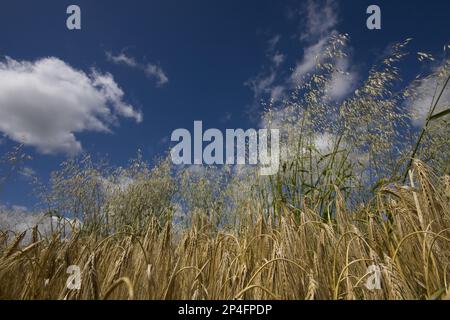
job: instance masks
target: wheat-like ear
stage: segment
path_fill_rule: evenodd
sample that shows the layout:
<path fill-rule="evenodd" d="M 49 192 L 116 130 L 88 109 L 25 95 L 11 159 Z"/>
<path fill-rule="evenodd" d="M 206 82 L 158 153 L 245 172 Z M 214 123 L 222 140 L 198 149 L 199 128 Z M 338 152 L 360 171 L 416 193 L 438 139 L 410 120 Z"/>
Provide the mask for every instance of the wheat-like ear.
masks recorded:
<path fill-rule="evenodd" d="M 27 232 L 28 231 L 23 231 L 23 232 L 16 236 L 15 238 L 9 247 L 5 250 L 2 258 L 6 258 L 10 256 L 19 246 L 21 242 L 25 236 Z"/>
<path fill-rule="evenodd" d="M 32 236 L 31 240 L 33 244 L 34 243 L 38 242 L 38 227 L 37 225 L 32 228 Z"/>
<path fill-rule="evenodd" d="M 90 257 L 87 266 L 88 264 L 88 270 L 89 290 L 89 298 L 91 299 L 98 300 L 100 296 L 98 278 L 98 276 L 96 268 L 95 257 L 95 253 L 92 253 Z"/>
<path fill-rule="evenodd" d="M 103 300 L 107 300 L 109 297 L 119 285 L 123 283 L 124 284 L 126 285 L 128 293 L 128 300 L 133 300 L 134 296 L 134 291 L 133 286 L 129 278 L 125 277 L 122 277 L 117 280 L 107 289 L 105 294 L 103 298 Z"/>
<path fill-rule="evenodd" d="M 305 300 L 314 300 L 315 298 L 316 288 L 317 290 L 318 285 L 317 281 L 314 278 L 314 276 L 312 270 L 308 276 L 308 286 L 307 293 L 305 297 Z"/>

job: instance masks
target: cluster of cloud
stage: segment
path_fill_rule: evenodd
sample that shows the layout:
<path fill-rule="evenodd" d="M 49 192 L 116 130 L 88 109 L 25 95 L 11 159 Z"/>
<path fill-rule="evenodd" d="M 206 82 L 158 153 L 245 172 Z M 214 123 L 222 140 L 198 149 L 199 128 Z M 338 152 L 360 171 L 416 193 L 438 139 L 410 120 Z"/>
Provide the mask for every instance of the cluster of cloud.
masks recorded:
<path fill-rule="evenodd" d="M 280 104 L 292 90 L 301 85 L 315 72 L 321 72 L 317 68 L 318 64 L 331 63 L 335 69 L 325 84 L 325 94 L 322 98 L 324 102 L 332 104 L 340 102 L 354 92 L 358 84 L 359 75 L 348 53 L 352 49 L 347 46 L 347 55 L 338 55 L 330 57 L 327 51 L 332 38 L 339 34 L 337 28 L 339 21 L 337 0 L 327 0 L 315 1 L 309 0 L 300 10 L 290 14 L 292 22 L 295 16 L 300 19 L 301 31 L 294 36 L 302 48 L 302 55 L 295 60 L 295 57 L 289 57 L 295 63 L 287 72 L 286 62 L 288 57 L 279 51 L 282 35 L 277 35 L 268 41 L 268 48 L 269 66 L 264 68 L 258 75 L 245 83 L 253 92 L 256 105 L 261 99 L 269 98 L 274 105 L 279 105 L 279 108 L 274 108 L 268 117 L 270 124 L 266 118 L 260 119 L 260 127 L 285 128 L 295 136 L 296 128 L 288 129 L 291 111 L 298 115 L 299 109 L 294 111 L 287 105 Z M 323 155 L 331 152 L 335 143 L 335 136 L 325 126 L 313 134 L 313 142 L 318 152 Z M 283 161 L 290 157 L 289 142 L 288 147 L 282 155 Z M 353 156 L 359 159 L 366 155 L 358 154 Z"/>
<path fill-rule="evenodd" d="M 336 13 L 338 8 L 336 3 L 331 0 L 327 0 L 323 3 L 315 1 L 309 0 L 306 7 L 301 14 L 306 16 L 307 22 L 305 26 L 303 31 L 300 36 L 301 40 L 308 40 L 315 41 L 319 38 L 323 38 L 327 36 L 331 30 L 333 30 L 338 23 L 338 17 Z"/>
<path fill-rule="evenodd" d="M 15 206 L 8 208 L 4 205 L 0 205 L 0 230 L 5 231 L 10 231 L 16 234 L 19 234 L 26 231 L 27 232 L 23 240 L 24 243 L 31 241 L 31 231 L 36 225 L 40 234 L 45 237 L 51 236 L 53 232 L 60 232 L 62 237 L 69 238 L 74 230 L 78 230 L 82 227 L 82 223 L 79 219 L 61 218 L 53 216 L 51 217 L 42 213 L 36 213 L 28 212 L 25 207 Z"/>
<path fill-rule="evenodd" d="M 139 123 L 143 118 L 142 113 L 124 101 L 124 93 L 110 73 L 103 73 L 93 70 L 88 74 L 72 67 L 63 61 L 55 57 L 50 57 L 33 61 L 19 61 L 6 57 L 4 61 L 0 62 L 0 130 L 11 140 L 35 147 L 40 153 L 49 154 L 62 152 L 73 156 L 82 150 L 82 146 L 74 134 L 87 131 L 104 132 L 111 132 L 111 127 L 118 124 L 119 116 L 132 119 Z"/>
<path fill-rule="evenodd" d="M 326 85 L 327 97 L 334 101 L 338 101 L 346 97 L 356 89 L 357 82 L 359 77 L 356 71 L 351 69 L 351 60 L 347 57 L 338 59 L 335 63 L 338 71 L 333 72 L 331 78 Z"/>
<path fill-rule="evenodd" d="M 267 53 L 270 58 L 270 64 L 268 70 L 264 70 L 254 77 L 245 82 L 245 85 L 250 88 L 253 92 L 255 102 L 258 103 L 261 98 L 268 96 L 271 101 L 280 101 L 284 95 L 286 89 L 283 85 L 279 85 L 276 83 L 280 69 L 286 58 L 286 56 L 275 49 L 281 39 L 281 35 L 276 35 L 268 41 L 268 48 Z"/>
<path fill-rule="evenodd" d="M 269 40 L 268 50 L 271 62 L 268 72 L 264 71 L 246 82 L 245 84 L 250 87 L 254 94 L 255 101 L 268 96 L 272 102 L 281 101 L 289 90 L 301 84 L 306 76 L 314 71 L 318 63 L 321 63 L 320 59 L 331 36 L 337 34 L 336 26 L 339 20 L 337 14 L 338 10 L 337 5 L 334 0 L 329 0 L 318 2 L 310 0 L 300 12 L 300 16 L 306 21 L 302 28 L 302 32 L 298 37 L 300 42 L 303 46 L 303 55 L 295 64 L 291 73 L 286 77 L 280 74 L 280 67 L 286 59 L 285 55 L 276 50 L 276 48 L 282 36 L 278 35 Z M 327 99 L 334 101 L 338 101 L 346 97 L 355 89 L 358 78 L 358 74 L 353 68 L 349 57 L 336 57 L 333 62 L 337 69 L 332 75 L 330 80 L 326 87 L 327 91 Z"/>
<path fill-rule="evenodd" d="M 20 169 L 18 173 L 24 178 L 27 179 L 31 179 L 37 175 L 37 174 L 34 169 L 28 166 L 24 166 L 24 167 Z"/>
<path fill-rule="evenodd" d="M 307 45 L 304 48 L 303 58 L 297 62 L 290 78 L 291 84 L 298 85 L 303 81 L 303 77 L 313 71 L 317 64 L 323 62 L 323 53 L 331 36 L 338 34 L 336 28 L 339 21 L 337 3 L 333 0 L 327 0 L 322 3 L 310 0 L 302 12 L 301 15 L 306 17 L 306 23 L 300 36 L 300 40 Z M 355 88 L 358 77 L 357 73 L 353 68 L 349 56 L 344 57 L 335 57 L 333 63 L 337 69 L 332 75 L 330 80 L 326 87 L 328 96 L 327 98 L 334 101 L 338 101 L 349 95 Z"/>
<path fill-rule="evenodd" d="M 442 91 L 445 79 L 437 76 L 436 69 L 433 70 L 433 76 L 422 79 L 415 84 L 413 90 L 413 94 L 406 101 L 406 105 L 409 106 L 409 110 L 413 121 L 413 125 L 421 128 L 424 124 L 432 106 L 437 105 L 433 113 L 436 114 L 447 108 L 450 104 L 450 90 L 444 90 L 441 95 L 439 101 L 436 101 L 438 95 Z"/>
<path fill-rule="evenodd" d="M 168 83 L 169 79 L 163 69 L 158 65 L 150 63 L 144 64 L 137 62 L 135 58 L 127 55 L 123 52 L 117 55 L 115 55 L 110 52 L 106 52 L 106 56 L 109 61 L 116 64 L 121 65 L 127 66 L 135 69 L 140 70 L 149 78 L 155 80 L 158 86 L 162 86 Z"/>
<path fill-rule="evenodd" d="M 101 178 L 101 184 L 104 195 L 108 196 L 112 195 L 117 192 L 126 192 L 128 189 L 136 180 L 130 177 L 126 176 L 119 176 L 118 178 L 113 181 L 113 180 L 105 178 Z"/>

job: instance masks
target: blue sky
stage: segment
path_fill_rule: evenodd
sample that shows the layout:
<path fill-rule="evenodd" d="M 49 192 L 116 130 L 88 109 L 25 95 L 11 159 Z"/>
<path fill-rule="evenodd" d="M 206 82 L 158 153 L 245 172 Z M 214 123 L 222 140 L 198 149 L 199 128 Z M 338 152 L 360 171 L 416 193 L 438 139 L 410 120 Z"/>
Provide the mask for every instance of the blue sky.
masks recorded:
<path fill-rule="evenodd" d="M 84 74 L 93 86 L 100 81 L 109 81 L 107 88 L 118 87 L 121 93 L 112 98 L 106 92 L 93 92 L 94 97 L 84 98 L 82 89 L 76 96 L 87 103 L 86 109 L 78 110 L 64 106 L 59 109 L 41 109 L 52 114 L 33 116 L 39 126 L 74 135 L 66 140 L 49 143 L 35 132 L 43 132 L 42 128 L 29 132 L 32 142 L 27 142 L 26 151 L 34 157 L 27 165 L 44 180 L 68 154 L 71 147 L 78 145 L 79 149 L 94 154 L 107 155 L 114 165 L 124 165 L 140 148 L 148 161 L 168 150 L 170 133 L 177 128 L 192 128 L 194 120 L 201 120 L 207 128 L 248 128 L 258 126 L 259 100 L 276 93 L 273 88 L 288 91 L 286 80 L 298 66 L 305 62 L 306 52 L 332 31 L 349 33 L 351 54 L 346 67 L 354 77 L 349 80 L 353 86 L 366 75 L 369 67 L 378 61 L 391 43 L 412 37 L 411 52 L 424 51 L 439 54 L 450 39 L 450 2 L 442 0 L 417 1 L 354 1 L 346 0 L 315 1 L 316 5 L 307 1 L 230 0 L 226 1 L 142 1 L 138 0 L 120 1 L 103 0 L 43 1 L 4 0 L 0 10 L 0 61 L 6 63 L 6 55 L 17 63 L 3 68 L 36 70 L 40 59 L 51 58 L 45 66 L 49 68 L 58 67 L 57 72 L 72 72 L 76 80 Z M 35 202 L 26 178 L 17 174 L 0 193 L 0 202 L 8 206 L 19 205 L 31 208 Z M 71 4 L 79 4 L 82 14 L 82 30 L 70 31 L 66 28 L 66 8 Z M 366 8 L 371 4 L 379 4 L 382 14 L 382 30 L 369 31 L 366 27 Z M 110 108 L 113 113 L 100 121 L 110 131 L 100 130 L 100 125 L 91 118 L 87 119 L 80 113 L 87 112 L 96 117 L 101 110 L 96 109 L 95 100 L 111 98 L 105 108 Z M 12 136 L 15 129 L 0 119 L 0 152 L 3 153 L 17 142 Z M 0 108 L 13 108 L 6 102 L 15 101 L 8 94 L 12 79 L 2 86 L 0 74 Z M 404 66 L 406 80 L 421 70 L 412 61 Z M 81 123 L 73 128 L 54 127 L 64 117 Z M 28 108 L 33 108 L 36 102 L 32 96 L 28 99 L 21 97 L 21 105 L 30 101 Z M 28 112 L 13 117 L 30 117 Z"/>

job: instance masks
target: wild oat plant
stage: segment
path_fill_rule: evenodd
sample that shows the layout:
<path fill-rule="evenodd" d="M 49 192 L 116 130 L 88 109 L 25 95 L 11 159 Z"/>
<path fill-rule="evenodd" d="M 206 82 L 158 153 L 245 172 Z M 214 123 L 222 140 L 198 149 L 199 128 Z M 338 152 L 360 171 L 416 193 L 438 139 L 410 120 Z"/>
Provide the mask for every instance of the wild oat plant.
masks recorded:
<path fill-rule="evenodd" d="M 35 188 L 42 200 L 42 210 L 32 218 L 20 214 L 15 225 L 7 224 L 0 218 L 0 299 L 450 299 L 450 251 L 449 100 L 448 89 L 450 62 L 445 56 L 439 59 L 425 53 L 416 54 L 420 63 L 431 63 L 430 72 L 406 84 L 401 81 L 399 65 L 406 58 L 409 39 L 392 47 L 391 53 L 371 69 L 363 85 L 343 101 L 330 100 L 328 84 L 332 76 L 343 72 L 339 67 L 339 59 L 346 56 L 348 35 L 333 35 L 330 39 L 326 50 L 318 57 L 315 71 L 298 80 L 298 85 L 282 103 L 268 102 L 261 116 L 263 126 L 280 129 L 283 145 L 279 172 L 272 176 L 259 176 L 257 168 L 250 166 L 227 167 L 173 166 L 169 158 L 162 158 L 150 167 L 139 154 L 126 168 L 113 168 L 105 161 L 94 161 L 88 155 L 64 162 L 47 184 L 34 179 Z M 14 169 L 25 159 L 22 148 L 18 148 L 4 158 Z M 80 270 L 79 287 L 68 286 L 68 266 L 78 266 Z M 367 286 L 377 269 L 378 286 Z M 2 188 L 7 184 L 8 174 L 3 173 Z M 15 214 L 4 212 L 0 217 Z"/>

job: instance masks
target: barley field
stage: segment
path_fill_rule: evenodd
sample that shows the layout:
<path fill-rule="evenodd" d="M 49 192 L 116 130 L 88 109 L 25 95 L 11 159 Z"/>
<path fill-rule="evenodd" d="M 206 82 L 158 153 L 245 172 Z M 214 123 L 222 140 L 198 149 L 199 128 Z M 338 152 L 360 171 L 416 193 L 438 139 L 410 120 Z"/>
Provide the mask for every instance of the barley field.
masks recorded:
<path fill-rule="evenodd" d="M 113 167 L 104 159 L 95 159 L 88 155 L 64 161 L 45 184 L 37 178 L 32 182 L 44 208 L 31 217 L 17 218 L 19 226 L 4 222 L 1 217 L 16 214 L 4 212 L 0 217 L 0 299 L 347 299 L 450 299 L 450 181 L 448 108 L 443 97 L 447 96 L 450 60 L 445 59 L 430 73 L 402 86 L 398 64 L 405 58 L 409 39 L 393 46 L 391 54 L 371 70 L 362 86 L 350 97 L 339 103 L 328 101 L 326 82 L 340 68 L 332 63 L 333 57 L 346 55 L 347 35 L 330 36 L 327 50 L 318 58 L 316 71 L 295 90 L 282 106 L 266 105 L 260 119 L 267 127 L 281 129 L 283 148 L 279 172 L 272 176 L 260 176 L 256 166 L 174 166 L 167 155 L 158 159 L 156 165 L 149 165 L 140 154 L 125 167 Z M 418 115 L 421 125 L 419 129 L 411 124 L 417 120 L 406 109 L 415 100 L 429 101 L 419 96 L 424 82 L 436 84 L 426 115 Z M 15 167 L 27 159 L 20 146 L 3 158 Z M 75 289 L 70 286 L 70 265 L 80 269 L 79 287 Z M 430 54 L 418 53 L 418 60 L 436 60 Z"/>

